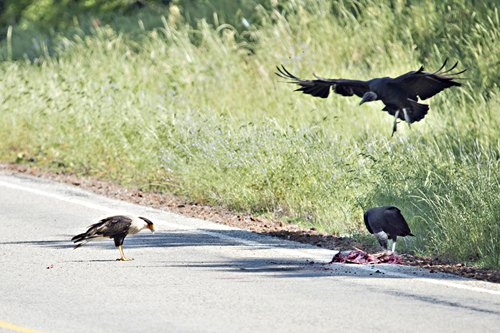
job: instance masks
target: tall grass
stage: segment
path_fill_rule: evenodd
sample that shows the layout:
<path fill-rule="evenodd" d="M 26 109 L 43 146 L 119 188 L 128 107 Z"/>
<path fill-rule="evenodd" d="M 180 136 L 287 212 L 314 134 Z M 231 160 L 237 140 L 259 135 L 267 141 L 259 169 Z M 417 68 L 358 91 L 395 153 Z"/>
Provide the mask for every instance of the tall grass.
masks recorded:
<path fill-rule="evenodd" d="M 272 10 L 256 7 L 260 24 L 241 30 L 228 25 L 212 26 L 201 20 L 195 27 L 163 20 L 163 28 L 143 32 L 141 41 L 106 26 L 96 27 L 93 35 L 58 36 L 56 57 L 41 55 L 38 61 L 2 62 L 0 100 L 0 160 L 32 163 L 57 170 L 100 177 L 151 190 L 174 193 L 200 202 L 222 205 L 241 212 L 269 215 L 340 234 L 363 233 L 362 210 L 375 205 L 394 204 L 401 208 L 418 237 L 406 247 L 422 254 L 432 254 L 473 261 L 488 267 L 500 267 L 500 211 L 499 207 L 500 169 L 500 93 L 498 87 L 498 60 L 492 55 L 500 53 L 500 19 L 494 5 L 482 4 L 471 16 L 472 5 L 458 0 L 445 3 L 394 1 L 390 5 L 359 2 L 354 3 L 295 0 Z M 322 76 L 364 78 L 400 74 L 424 63 L 429 70 L 439 67 L 446 56 L 460 61 L 460 65 L 469 68 L 464 88 L 448 90 L 430 100 L 431 110 L 425 119 L 409 128 L 400 125 L 396 137 L 390 138 L 392 120 L 377 104 L 358 106 L 359 99 L 336 96 L 323 100 L 291 92 L 293 87 L 283 83 L 273 74 L 275 66 L 282 63 L 299 76 L 309 77 L 313 71 Z"/>

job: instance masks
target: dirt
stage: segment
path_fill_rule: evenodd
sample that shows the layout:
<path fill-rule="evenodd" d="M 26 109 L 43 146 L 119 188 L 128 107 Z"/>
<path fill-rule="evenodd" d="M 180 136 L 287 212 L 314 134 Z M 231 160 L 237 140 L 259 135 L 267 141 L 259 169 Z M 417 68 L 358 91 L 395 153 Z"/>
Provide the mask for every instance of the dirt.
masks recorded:
<path fill-rule="evenodd" d="M 31 166 L 12 164 L 0 164 L 0 170 L 29 175 L 42 178 L 49 179 L 74 185 L 95 193 L 118 199 L 155 208 L 167 210 L 186 216 L 198 218 L 244 229 L 261 234 L 266 234 L 285 239 L 310 244 L 327 249 L 344 250 L 355 248 L 366 248 L 363 244 L 350 238 L 337 236 L 320 232 L 314 228 L 304 229 L 297 225 L 250 215 L 240 215 L 224 208 L 197 204 L 168 194 L 145 192 L 138 189 L 124 187 L 114 183 L 93 178 L 50 172 Z M 492 270 L 475 267 L 463 263 L 451 261 L 443 258 L 421 257 L 403 253 L 403 264 L 427 269 L 431 272 L 445 272 L 480 280 L 500 283 L 500 270 Z"/>

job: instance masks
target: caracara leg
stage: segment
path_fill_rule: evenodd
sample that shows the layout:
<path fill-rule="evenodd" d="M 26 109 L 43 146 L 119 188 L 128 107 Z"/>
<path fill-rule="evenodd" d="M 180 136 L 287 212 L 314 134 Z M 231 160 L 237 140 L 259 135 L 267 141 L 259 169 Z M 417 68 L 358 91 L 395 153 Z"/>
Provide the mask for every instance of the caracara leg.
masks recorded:
<path fill-rule="evenodd" d="M 126 258 L 123 251 L 122 246 L 123 245 L 119 245 L 118 248 L 121 255 L 121 257 L 116 260 L 119 261 L 126 261 L 135 260 L 132 258 Z"/>
<path fill-rule="evenodd" d="M 393 130 L 391 136 L 392 137 L 397 130 L 397 122 L 400 111 L 399 108 L 395 113 L 393 126 Z"/>

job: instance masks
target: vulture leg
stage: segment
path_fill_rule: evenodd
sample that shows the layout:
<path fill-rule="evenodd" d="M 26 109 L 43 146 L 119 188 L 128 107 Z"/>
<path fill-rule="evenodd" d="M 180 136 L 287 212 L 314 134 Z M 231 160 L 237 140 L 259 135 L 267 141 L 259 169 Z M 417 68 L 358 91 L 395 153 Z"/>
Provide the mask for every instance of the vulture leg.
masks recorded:
<path fill-rule="evenodd" d="M 392 253 L 395 253 L 396 241 L 393 241 L 392 244 Z"/>
<path fill-rule="evenodd" d="M 393 126 L 393 130 L 391 136 L 392 137 L 397 130 L 397 121 L 400 111 L 401 110 L 397 110 L 395 113 Z"/>
<path fill-rule="evenodd" d="M 397 234 L 393 234 L 392 236 L 391 234 L 392 244 L 392 254 L 395 254 L 395 251 L 397 239 Z"/>
<path fill-rule="evenodd" d="M 126 258 L 123 251 L 122 246 L 123 245 L 119 245 L 118 248 L 121 255 L 121 257 L 115 260 L 120 261 L 126 261 L 135 260 L 132 258 Z"/>
<path fill-rule="evenodd" d="M 403 110 L 404 117 L 406 122 L 407 122 L 409 127 L 411 128 L 411 122 L 412 122 L 410 117 L 408 113 L 406 108 L 401 109 Z"/>
<path fill-rule="evenodd" d="M 375 233 L 375 237 L 376 236 L 379 243 L 386 251 L 388 248 L 388 236 L 384 231 L 380 231 L 380 232 Z"/>

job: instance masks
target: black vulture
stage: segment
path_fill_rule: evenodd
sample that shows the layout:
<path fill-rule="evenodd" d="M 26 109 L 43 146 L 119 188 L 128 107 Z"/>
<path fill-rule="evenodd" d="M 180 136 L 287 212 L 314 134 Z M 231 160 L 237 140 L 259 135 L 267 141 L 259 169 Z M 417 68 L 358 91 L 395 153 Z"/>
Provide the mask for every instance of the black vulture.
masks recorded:
<path fill-rule="evenodd" d="M 116 247 L 118 247 L 121 257 L 116 260 L 123 261 L 133 260 L 133 258 L 125 258 L 122 247 L 124 240 L 127 235 L 133 235 L 146 228 L 154 232 L 154 224 L 148 219 L 144 217 L 138 217 L 119 215 L 118 215 L 105 218 L 90 226 L 86 232 L 75 236 L 71 239 L 75 244 L 75 249 L 85 244 L 91 240 L 102 238 L 113 238 Z"/>
<path fill-rule="evenodd" d="M 409 227 L 403 216 L 398 208 L 393 206 L 383 206 L 369 209 L 364 213 L 364 221 L 368 231 L 376 236 L 380 245 L 386 250 L 388 250 L 388 239 L 392 239 L 392 252 L 395 252 L 397 236 L 405 237 L 403 236 L 414 236 L 411 232 Z"/>
<path fill-rule="evenodd" d="M 392 136 L 397 129 L 397 122 L 398 118 L 405 121 L 409 124 L 419 121 L 424 118 L 430 106 L 418 103 L 418 99 L 425 100 L 452 86 L 462 86 L 459 82 L 454 81 L 458 75 L 466 71 L 464 70 L 454 73 L 450 72 L 457 67 L 458 61 L 448 70 L 443 71 L 447 62 L 447 58 L 443 65 L 436 71 L 432 73 L 424 71 L 423 65 L 417 71 L 411 71 L 395 78 L 385 77 L 372 79 L 368 81 L 344 79 L 329 79 L 317 77 L 312 80 L 303 80 L 293 75 L 282 65 L 275 74 L 289 82 L 301 86 L 295 90 L 317 97 L 328 98 L 331 86 L 335 93 L 345 96 L 351 96 L 355 95 L 362 98 L 360 105 L 366 102 L 380 100 L 386 105 L 382 110 L 394 116 Z"/>

